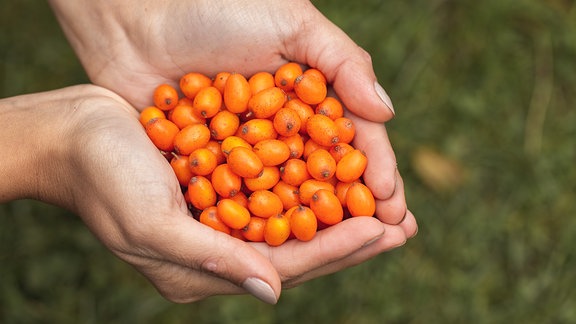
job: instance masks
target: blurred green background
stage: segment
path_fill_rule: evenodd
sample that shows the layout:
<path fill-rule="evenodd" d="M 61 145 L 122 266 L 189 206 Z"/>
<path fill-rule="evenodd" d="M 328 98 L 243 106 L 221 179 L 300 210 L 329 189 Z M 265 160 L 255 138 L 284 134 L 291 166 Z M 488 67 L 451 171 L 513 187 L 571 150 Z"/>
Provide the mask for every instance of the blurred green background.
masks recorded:
<path fill-rule="evenodd" d="M 576 218 L 576 144 L 576 2 L 567 0 L 513 0 L 455 1 L 445 0 L 315 1 L 320 10 L 371 53 L 378 77 L 394 101 L 397 117 L 387 125 L 404 178 L 408 203 L 419 222 L 419 235 L 404 246 L 358 266 L 284 292 L 277 306 L 265 305 L 248 296 L 216 297 L 189 305 L 177 305 L 162 299 L 143 277 L 113 255 L 94 239 L 77 217 L 58 208 L 31 201 L 18 201 L 0 205 L 0 323 L 343 323 L 576 323 Z M 4 97 L 62 87 L 88 81 L 44 0 L 2 0 L 0 4 L 0 97 Z"/>

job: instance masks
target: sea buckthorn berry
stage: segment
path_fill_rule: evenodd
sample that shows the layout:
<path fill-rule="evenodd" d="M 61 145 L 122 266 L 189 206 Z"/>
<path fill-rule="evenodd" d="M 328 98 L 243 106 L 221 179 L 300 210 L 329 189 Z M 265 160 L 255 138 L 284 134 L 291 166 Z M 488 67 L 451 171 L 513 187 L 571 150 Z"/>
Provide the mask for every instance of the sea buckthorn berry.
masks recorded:
<path fill-rule="evenodd" d="M 288 184 L 280 179 L 272 189 L 272 191 L 279 197 L 283 204 L 284 210 L 288 210 L 292 207 L 297 206 L 300 204 L 298 187 Z"/>
<path fill-rule="evenodd" d="M 242 235 L 247 241 L 254 242 L 264 242 L 264 235 L 267 219 L 255 216 L 252 216 L 249 223 L 241 231 Z"/>
<path fill-rule="evenodd" d="M 266 224 L 264 232 L 264 237 L 267 244 L 271 246 L 279 246 L 285 242 L 289 237 L 291 233 L 290 224 L 287 218 L 282 214 L 278 214 L 268 218 Z"/>
<path fill-rule="evenodd" d="M 251 97 L 251 93 L 250 86 L 246 78 L 242 74 L 236 73 L 232 73 L 228 78 L 225 85 L 223 97 L 224 102 L 225 106 L 230 112 L 239 114 L 245 112 L 248 108 L 248 103 Z"/>
<path fill-rule="evenodd" d="M 306 125 L 309 118 L 310 117 L 315 114 L 314 109 L 308 104 L 297 98 L 293 98 L 286 102 L 284 105 L 285 108 L 289 108 L 297 112 L 299 116 L 301 121 L 300 132 L 302 134 L 306 133 Z"/>
<path fill-rule="evenodd" d="M 223 94 L 225 90 L 225 85 L 227 81 L 228 77 L 232 74 L 229 72 L 224 72 L 226 71 L 217 73 L 212 82 L 212 86 L 218 89 L 221 94 Z"/>
<path fill-rule="evenodd" d="M 227 110 L 220 111 L 210 120 L 209 127 L 212 137 L 217 140 L 224 140 L 226 137 L 233 136 L 236 132 L 240 124 L 239 117 L 235 114 Z"/>
<path fill-rule="evenodd" d="M 258 176 L 262 171 L 264 167 L 263 163 L 254 152 L 250 149 L 243 147 L 238 146 L 232 149 L 228 155 L 227 163 L 231 170 L 238 175 L 244 178 L 254 178 Z"/>
<path fill-rule="evenodd" d="M 222 105 L 222 95 L 216 87 L 210 86 L 202 89 L 197 93 L 193 101 L 193 110 L 195 114 L 204 118 L 211 118 L 219 112 Z"/>
<path fill-rule="evenodd" d="M 263 90 L 253 95 L 249 100 L 248 104 L 248 108 L 253 114 L 256 118 L 269 118 L 273 116 L 283 106 L 286 101 L 286 96 L 283 90 L 277 87 L 271 87 Z"/>
<path fill-rule="evenodd" d="M 202 124 L 194 124 L 186 127 L 181 130 L 174 136 L 173 145 L 174 150 L 179 154 L 184 155 L 190 155 L 193 151 L 197 149 L 205 146 L 209 141 L 211 137 L 210 131 L 206 125 Z"/>
<path fill-rule="evenodd" d="M 184 156 L 178 155 L 172 152 L 173 156 L 174 157 L 170 160 L 170 164 L 181 186 L 187 186 L 190 180 L 194 174 L 192 172 L 189 167 L 188 161 L 188 157 Z"/>
<path fill-rule="evenodd" d="M 280 108 L 276 113 L 273 118 L 274 128 L 280 136 L 290 137 L 288 136 L 298 135 L 302 123 L 300 117 L 297 112 L 293 109 L 287 108 Z"/>
<path fill-rule="evenodd" d="M 313 195 L 317 190 L 324 189 L 335 192 L 335 187 L 332 183 L 324 181 L 314 179 L 310 179 L 303 182 L 299 187 L 299 197 L 302 204 L 309 206 Z"/>
<path fill-rule="evenodd" d="M 332 156 L 335 160 L 338 163 L 343 156 L 352 151 L 355 149 L 352 145 L 345 143 L 340 142 L 330 147 L 329 151 Z"/>
<path fill-rule="evenodd" d="M 299 99 L 306 103 L 311 105 L 315 105 L 320 103 L 326 98 L 327 94 L 327 88 L 326 83 L 312 76 L 308 75 L 301 75 L 295 79 L 294 84 L 294 90 Z"/>
<path fill-rule="evenodd" d="M 326 146 L 330 146 L 339 142 L 338 129 L 333 120 L 328 117 L 324 115 L 318 114 L 313 114 L 308 120 L 306 126 L 306 130 L 308 135 L 316 142 L 321 145 Z"/>
<path fill-rule="evenodd" d="M 194 112 L 194 108 L 192 107 L 192 103 L 187 103 L 182 100 L 175 108 L 170 111 L 169 119 L 172 121 L 181 129 L 185 128 L 187 126 L 195 124 L 206 124 L 206 118 L 198 115 Z M 188 99 L 187 97 L 182 99 Z"/>
<path fill-rule="evenodd" d="M 236 194 L 228 198 L 233 200 L 240 204 L 241 205 L 246 208 L 248 208 L 248 199 L 247 195 L 243 192 L 242 191 L 238 191 Z"/>
<path fill-rule="evenodd" d="M 222 141 L 221 145 L 221 149 L 225 156 L 227 157 L 232 149 L 235 147 L 239 146 L 244 147 L 250 149 L 252 149 L 252 145 L 242 138 L 238 136 L 229 136 Z"/>
<path fill-rule="evenodd" d="M 147 135 L 155 146 L 159 149 L 166 152 L 171 152 L 174 148 L 174 140 L 176 136 L 180 131 L 180 130 L 174 123 L 167 119 L 157 118 L 153 119 L 146 124 L 145 129 Z"/>
<path fill-rule="evenodd" d="M 281 200 L 276 194 L 271 191 L 267 190 L 259 190 L 252 192 L 248 198 L 248 208 L 251 213 L 256 216 L 266 218 L 279 214 L 283 211 L 283 205 Z"/>
<path fill-rule="evenodd" d="M 139 120 L 142 125 L 145 126 L 150 120 L 154 119 L 161 118 L 165 119 L 166 117 L 165 112 L 159 108 L 155 106 L 149 106 L 142 110 L 139 116 Z"/>
<path fill-rule="evenodd" d="M 309 157 L 310 154 L 319 149 L 323 149 L 329 151 L 331 146 L 327 146 L 321 145 L 315 141 L 311 138 L 308 138 L 304 144 L 303 157 L 304 161 L 305 160 Z"/>
<path fill-rule="evenodd" d="M 284 64 L 277 69 L 274 74 L 275 81 L 275 85 L 285 91 L 291 91 L 294 87 L 294 83 L 297 77 L 302 76 L 303 71 L 300 65 L 293 62 L 289 62 Z"/>
<path fill-rule="evenodd" d="M 201 89 L 212 85 L 212 81 L 210 78 L 203 74 L 195 72 L 191 72 L 186 74 L 181 77 L 179 83 L 180 89 L 185 96 L 193 100 L 196 95 Z"/>
<path fill-rule="evenodd" d="M 161 84 L 154 89 L 153 96 L 153 101 L 155 106 L 164 111 L 172 110 L 178 103 L 179 98 L 177 90 L 173 86 L 166 84 Z"/>
<path fill-rule="evenodd" d="M 266 71 L 262 71 L 255 74 L 250 77 L 248 81 L 250 88 L 252 96 L 253 95 L 263 90 L 274 87 L 275 85 L 274 75 Z"/>
<path fill-rule="evenodd" d="M 337 165 L 336 162 L 332 156 L 327 150 L 323 149 L 318 149 L 310 154 L 307 159 L 306 162 L 308 173 L 314 178 L 318 180 L 325 181 L 329 180 L 335 174 Z"/>
<path fill-rule="evenodd" d="M 226 157 L 223 152 L 221 146 L 221 145 L 218 141 L 214 140 L 210 140 L 205 146 L 205 148 L 210 150 L 216 156 L 216 160 L 218 165 L 223 163 L 226 161 Z"/>
<path fill-rule="evenodd" d="M 299 186 L 305 181 L 311 178 L 310 174 L 308 172 L 306 162 L 303 160 L 294 158 L 286 161 L 280 168 L 280 175 L 282 180 L 288 184 L 295 186 Z"/>
<path fill-rule="evenodd" d="M 236 134 L 236 135 L 244 139 L 253 146 L 258 142 L 268 139 L 276 139 L 278 136 L 278 134 L 274 128 L 272 121 L 267 119 L 253 119 L 241 124 Z"/>
<path fill-rule="evenodd" d="M 375 203 L 375 199 L 371 191 L 367 186 L 360 182 L 353 182 L 348 189 L 346 195 L 346 205 L 348 210 L 353 217 L 360 216 L 373 216 L 376 208 Z"/>
<path fill-rule="evenodd" d="M 310 203 L 310 207 L 318 219 L 318 220 L 327 225 L 333 225 L 338 223 L 342 221 L 344 214 L 343 208 L 338 198 L 334 192 L 325 189 L 321 189 L 316 191 L 313 195 Z"/>
<path fill-rule="evenodd" d="M 278 139 L 282 141 L 288 146 L 290 153 L 290 158 L 301 158 L 304 152 L 304 142 L 303 137 L 299 134 L 298 134 L 286 137 L 282 136 L 278 137 Z"/>
<path fill-rule="evenodd" d="M 228 234 L 231 234 L 231 230 L 220 218 L 217 214 L 217 206 L 211 206 L 201 211 L 199 218 L 199 222 L 210 227 L 215 230 Z"/>
<path fill-rule="evenodd" d="M 291 213 L 290 218 L 290 227 L 291 231 L 298 240 L 303 241 L 309 241 L 313 239 L 316 234 L 318 225 L 317 221 L 317 217 L 313 211 L 309 207 L 300 205 L 294 209 Z"/>
<path fill-rule="evenodd" d="M 280 140 L 276 139 L 266 139 L 268 140 L 263 140 L 257 143 L 253 146 L 253 150 L 265 166 L 276 166 L 282 164 L 290 158 L 290 149 L 287 144 Z"/>
<path fill-rule="evenodd" d="M 333 97 L 326 97 L 323 101 L 317 104 L 315 108 L 315 113 L 325 115 L 333 120 L 343 117 L 344 110 L 342 105 L 339 100 Z"/>
<path fill-rule="evenodd" d="M 349 188 L 354 182 L 358 182 L 358 180 L 357 180 L 353 182 L 344 182 L 338 181 L 335 186 L 335 191 L 336 195 L 338 198 L 342 207 L 346 207 L 346 195 Z"/>
<path fill-rule="evenodd" d="M 217 158 L 215 154 L 210 150 L 206 148 L 202 147 L 195 150 L 188 156 L 188 164 L 189 168 L 193 174 L 198 175 L 207 176 L 213 172 L 217 165 Z"/>
<path fill-rule="evenodd" d="M 228 198 L 232 197 L 236 195 L 240 192 L 242 185 L 242 178 L 231 170 L 228 165 L 229 164 L 224 163 L 217 166 L 213 171 L 210 179 L 213 187 L 217 194 L 224 198 Z"/>
<path fill-rule="evenodd" d="M 360 178 L 363 174 L 367 166 L 367 159 L 366 155 L 362 151 L 358 149 L 354 149 L 354 150 L 344 155 L 337 164 L 336 171 L 336 178 L 343 182 L 351 182 L 356 180 Z"/>
<path fill-rule="evenodd" d="M 327 80 L 324 74 L 319 70 L 315 68 L 308 68 L 302 73 L 316 78 L 319 80 L 324 83 L 327 83 Z"/>
<path fill-rule="evenodd" d="M 356 130 L 355 125 L 352 120 L 346 117 L 341 117 L 334 120 L 334 122 L 338 130 L 338 132 L 339 142 L 344 143 L 351 143 L 355 136 L 355 134 Z"/>
<path fill-rule="evenodd" d="M 202 176 L 193 176 L 189 182 L 188 187 L 187 194 L 191 204 L 198 210 L 202 210 L 211 206 L 215 206 L 217 199 L 217 195 L 210 181 L 206 177 Z"/>
<path fill-rule="evenodd" d="M 244 178 L 244 184 L 248 190 L 252 191 L 261 190 L 265 190 L 273 188 L 277 184 L 280 179 L 280 172 L 278 166 L 264 166 L 263 170 L 257 177 L 253 178 Z"/>
<path fill-rule="evenodd" d="M 231 199 L 226 198 L 221 200 L 216 204 L 217 209 L 217 213 L 218 217 L 222 220 L 222 222 L 232 229 L 241 229 L 248 225 L 250 221 L 251 216 L 249 210 L 240 204 L 235 201 Z"/>

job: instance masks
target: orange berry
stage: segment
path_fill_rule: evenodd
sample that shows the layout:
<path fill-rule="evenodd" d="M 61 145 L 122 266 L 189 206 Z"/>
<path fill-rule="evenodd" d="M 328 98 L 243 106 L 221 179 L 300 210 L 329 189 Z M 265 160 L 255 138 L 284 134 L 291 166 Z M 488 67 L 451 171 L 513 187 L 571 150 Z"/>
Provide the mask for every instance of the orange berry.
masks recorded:
<path fill-rule="evenodd" d="M 336 171 L 336 178 L 343 182 L 351 182 L 356 180 L 360 178 L 363 174 L 367 166 L 367 159 L 366 155 L 360 149 L 355 149 L 343 156 L 337 164 Z"/>
<path fill-rule="evenodd" d="M 224 139 L 221 144 L 221 149 L 224 155 L 227 157 L 233 148 L 239 146 L 244 147 L 250 149 L 252 149 L 252 145 L 242 138 L 237 136 L 229 136 Z"/>
<path fill-rule="evenodd" d="M 193 101 L 193 110 L 195 114 L 204 118 L 210 118 L 217 114 L 222 106 L 222 95 L 216 87 L 210 86 L 202 89 L 197 93 Z"/>
<path fill-rule="evenodd" d="M 276 139 L 278 136 L 278 134 L 274 128 L 272 121 L 267 119 L 251 119 L 241 125 L 240 126 L 236 134 L 238 136 L 246 140 L 249 144 L 253 145 L 260 141 L 267 139 Z"/>
<path fill-rule="evenodd" d="M 344 213 L 343 208 L 338 198 L 334 192 L 325 189 L 321 189 L 316 191 L 313 195 L 310 203 L 310 207 L 318 219 L 318 220 L 327 225 L 333 225 L 342 221 Z"/>
<path fill-rule="evenodd" d="M 174 140 L 176 136 L 180 131 L 180 130 L 174 123 L 167 119 L 161 118 L 151 119 L 146 125 L 145 128 L 147 135 L 153 143 L 157 148 L 163 151 L 168 152 L 172 151 L 174 147 Z"/>
<path fill-rule="evenodd" d="M 235 173 L 229 168 L 228 164 L 224 163 L 216 166 L 211 175 L 211 182 L 214 189 L 220 196 L 224 198 L 228 198 L 233 197 L 240 193 L 241 188 L 242 184 L 242 178 Z"/>
<path fill-rule="evenodd" d="M 217 212 L 217 206 L 211 206 L 201 211 L 199 218 L 199 222 L 212 228 L 215 230 L 228 234 L 231 234 L 231 229 L 218 217 Z"/>
<path fill-rule="evenodd" d="M 271 73 L 263 71 L 255 74 L 250 77 L 248 80 L 252 96 L 262 90 L 270 88 L 275 86 L 275 82 L 274 77 Z"/>
<path fill-rule="evenodd" d="M 189 183 L 193 175 L 188 163 L 188 157 L 180 155 L 174 154 L 176 153 L 170 152 L 175 156 L 170 160 L 170 164 L 181 186 L 187 186 Z"/>
<path fill-rule="evenodd" d="M 251 94 L 250 86 L 246 78 L 242 74 L 236 73 L 232 73 L 228 78 L 225 85 L 223 97 L 225 106 L 230 112 L 235 113 L 241 113 L 245 112 L 248 108 L 248 101 L 250 100 Z"/>
<path fill-rule="evenodd" d="M 199 175 L 206 176 L 212 173 L 217 165 L 217 158 L 215 154 L 210 150 L 206 148 L 198 148 L 191 153 L 188 157 L 188 162 L 189 168 L 194 174 Z"/>
<path fill-rule="evenodd" d="M 336 162 L 332 156 L 327 150 L 323 149 L 318 149 L 311 153 L 308 157 L 306 161 L 307 169 L 310 175 L 314 178 L 318 180 L 326 181 L 330 179 L 335 174 L 336 170 Z"/>
<path fill-rule="evenodd" d="M 274 73 L 275 85 L 285 91 L 291 91 L 294 87 L 295 79 L 301 75 L 302 75 L 303 71 L 300 65 L 296 63 L 292 62 L 288 62 L 279 67 Z"/>
<path fill-rule="evenodd" d="M 308 104 L 313 105 L 319 104 L 321 102 L 326 98 L 327 94 L 327 87 L 325 82 L 323 82 L 317 78 L 310 75 L 300 75 L 294 82 L 294 90 L 299 99 Z"/>
<path fill-rule="evenodd" d="M 271 191 L 267 190 L 257 190 L 252 192 L 248 198 L 248 208 L 251 213 L 256 216 L 266 218 L 279 214 L 283 211 L 283 205 L 281 200 L 276 194 Z"/>
<path fill-rule="evenodd" d="M 212 82 L 212 86 L 218 89 L 221 94 L 223 94 L 225 89 L 225 85 L 227 81 L 228 77 L 232 74 L 229 72 L 220 72 L 218 73 L 217 73 Z"/>
<path fill-rule="evenodd" d="M 222 222 L 232 229 L 241 229 L 248 225 L 250 221 L 251 216 L 249 210 L 240 204 L 235 201 L 231 199 L 226 198 L 220 200 L 216 206 L 217 210 L 218 217 L 222 220 Z"/>
<path fill-rule="evenodd" d="M 278 166 L 264 166 L 263 170 L 257 177 L 253 178 L 244 178 L 244 184 L 248 190 L 252 191 L 261 190 L 265 190 L 270 189 L 276 185 L 280 179 L 280 172 Z"/>
<path fill-rule="evenodd" d="M 333 120 L 343 117 L 344 111 L 343 107 L 340 101 L 333 97 L 326 97 L 325 99 L 316 105 L 315 109 L 315 113 L 325 115 Z"/>
<path fill-rule="evenodd" d="M 281 164 L 288 160 L 290 156 L 290 150 L 288 146 L 283 141 L 276 139 L 269 139 L 260 141 L 253 146 L 253 150 L 265 166 L 276 166 Z"/>
<path fill-rule="evenodd" d="M 298 134 L 302 123 L 300 117 L 297 112 L 293 109 L 287 108 L 280 108 L 276 113 L 273 118 L 273 124 L 275 129 L 280 136 L 292 136 Z"/>
<path fill-rule="evenodd" d="M 310 138 L 304 143 L 303 157 L 306 161 L 310 154 L 319 149 L 330 150 L 330 146 L 326 146 L 318 144 L 317 142 Z"/>
<path fill-rule="evenodd" d="M 298 187 L 288 184 L 283 181 L 278 181 L 271 190 L 279 197 L 283 204 L 284 210 L 288 210 L 292 207 L 297 206 L 300 204 Z"/>
<path fill-rule="evenodd" d="M 374 216 L 376 208 L 375 203 L 375 199 L 371 191 L 367 186 L 360 182 L 353 182 L 348 189 L 346 195 L 346 205 L 348 210 L 353 217 L 360 216 Z"/>
<path fill-rule="evenodd" d="M 244 178 L 254 178 L 258 176 L 262 171 L 264 167 L 263 163 L 254 152 L 250 149 L 243 147 L 239 146 L 232 149 L 228 155 L 227 161 L 228 165 L 233 172 L 240 176 Z"/>
<path fill-rule="evenodd" d="M 335 189 L 334 185 L 329 182 L 312 179 L 308 179 L 302 183 L 299 187 L 299 196 L 301 203 L 308 206 L 309 205 L 313 195 L 317 190 L 324 189 L 328 190 L 335 193 Z"/>
<path fill-rule="evenodd" d="M 191 204 L 198 210 L 202 210 L 211 206 L 215 205 L 217 200 L 217 196 L 215 191 L 210 181 L 206 177 L 202 176 L 193 176 L 189 182 L 188 187 L 187 194 Z"/>
<path fill-rule="evenodd" d="M 248 104 L 248 108 L 253 114 L 256 118 L 269 118 L 273 116 L 283 106 L 286 101 L 286 96 L 283 90 L 277 87 L 271 87 L 263 90 L 255 94 L 249 99 Z"/>
<path fill-rule="evenodd" d="M 300 134 L 296 134 L 291 136 L 286 137 L 280 136 L 278 139 L 282 141 L 288 146 L 290 153 L 290 158 L 298 158 L 302 157 L 304 150 L 304 142 L 302 137 Z"/>
<path fill-rule="evenodd" d="M 306 125 L 309 117 L 315 114 L 314 109 L 308 104 L 297 98 L 293 98 L 285 103 L 284 107 L 292 109 L 297 112 L 301 120 L 300 133 L 306 133 Z"/>
<path fill-rule="evenodd" d="M 306 130 L 308 135 L 316 142 L 321 145 L 326 146 L 330 146 L 339 142 L 338 129 L 335 124 L 333 120 L 328 117 L 324 115 L 318 114 L 313 114 L 308 120 L 306 126 Z"/>
<path fill-rule="evenodd" d="M 355 134 L 356 130 L 355 125 L 351 119 L 345 117 L 341 117 L 334 120 L 334 122 L 338 130 L 338 134 L 339 140 L 342 143 L 351 143 L 355 136 Z"/>
<path fill-rule="evenodd" d="M 319 70 L 315 68 L 309 68 L 302 73 L 316 78 L 319 80 L 324 83 L 328 83 L 327 82 L 325 75 Z"/>
<path fill-rule="evenodd" d="M 295 186 L 299 186 L 305 181 L 311 178 L 310 174 L 308 172 L 306 162 L 303 160 L 294 158 L 286 161 L 280 168 L 280 175 L 282 180 L 288 184 Z"/>
<path fill-rule="evenodd" d="M 210 131 L 206 125 L 202 124 L 194 124 L 185 127 L 177 133 L 174 137 L 174 149 L 178 154 L 185 155 L 189 155 L 195 150 L 199 148 L 203 147 L 209 142 L 210 138 Z"/>
<path fill-rule="evenodd" d="M 314 238 L 317 231 L 318 224 L 316 215 L 309 207 L 300 205 L 294 209 L 291 213 L 290 218 L 290 227 L 291 231 L 298 240 L 303 241 L 309 241 Z"/>
<path fill-rule="evenodd" d="M 336 183 L 335 188 L 335 193 L 339 200 L 341 205 L 346 208 L 346 195 L 349 188 L 354 182 L 342 182 L 340 181 Z M 359 181 L 354 181 L 357 182 Z"/>
<path fill-rule="evenodd" d="M 175 108 L 170 111 L 170 115 L 169 119 L 175 123 L 180 129 L 193 124 L 205 124 L 206 120 L 204 117 L 200 116 L 195 113 L 191 103 L 187 103 L 186 101 L 181 100 L 179 104 Z"/>
<path fill-rule="evenodd" d="M 278 246 L 284 243 L 289 237 L 291 233 L 289 220 L 285 216 L 281 214 L 277 214 L 267 219 L 265 228 L 264 233 L 264 237 L 267 244 L 271 246 Z"/>
<path fill-rule="evenodd" d="M 166 84 L 161 84 L 156 87 L 153 93 L 153 101 L 155 106 L 164 111 L 172 110 L 178 103 L 179 96 L 177 90 L 173 86 Z"/>
<path fill-rule="evenodd" d="M 246 208 L 248 208 L 248 198 L 244 192 L 240 191 L 239 190 L 236 194 L 228 198 L 233 200 L 240 204 L 241 205 Z"/>
<path fill-rule="evenodd" d="M 155 106 L 149 106 L 144 109 L 140 112 L 139 119 L 140 123 L 144 126 L 151 120 L 154 119 L 161 118 L 165 119 L 166 117 L 164 111 L 159 108 Z"/>
<path fill-rule="evenodd" d="M 255 216 L 252 216 L 249 223 L 241 231 L 242 235 L 247 241 L 256 242 L 264 242 L 264 234 L 267 220 L 263 218 Z"/>
<path fill-rule="evenodd" d="M 210 78 L 203 74 L 195 72 L 190 72 L 192 73 L 188 73 L 181 77 L 179 83 L 180 89 L 185 96 L 191 99 L 194 99 L 196 95 L 201 89 L 212 85 L 212 81 Z"/>
<path fill-rule="evenodd" d="M 354 150 L 354 147 L 349 144 L 340 142 L 330 147 L 329 151 L 332 156 L 335 160 L 338 163 L 343 156 L 350 152 Z"/>
<path fill-rule="evenodd" d="M 205 148 L 209 149 L 216 156 L 216 160 L 218 165 L 223 163 L 226 161 L 226 157 L 223 152 L 221 148 L 221 144 L 218 141 L 214 140 L 210 140 L 205 146 Z"/>
<path fill-rule="evenodd" d="M 227 110 L 223 110 L 219 112 L 210 120 L 209 127 L 212 137 L 217 140 L 223 140 L 227 137 L 231 136 L 235 134 L 240 124 L 239 117 L 235 114 Z"/>

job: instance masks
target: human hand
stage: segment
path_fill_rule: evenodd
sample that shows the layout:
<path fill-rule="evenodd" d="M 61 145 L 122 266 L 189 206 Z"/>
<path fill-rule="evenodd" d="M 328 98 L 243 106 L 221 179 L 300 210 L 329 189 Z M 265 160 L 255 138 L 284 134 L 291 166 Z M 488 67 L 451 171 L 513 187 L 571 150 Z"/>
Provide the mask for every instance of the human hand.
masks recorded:
<path fill-rule="evenodd" d="M 191 70 L 211 75 L 221 71 L 235 71 L 247 75 L 263 70 L 272 71 L 287 61 L 294 61 L 316 67 L 323 71 L 336 92 L 348 109 L 347 114 L 357 123 L 358 131 L 355 146 L 366 151 L 369 161 L 365 179 L 377 198 L 377 218 L 351 219 L 318 234 L 313 241 L 306 243 L 292 242 L 278 248 L 269 248 L 256 243 L 251 245 L 270 260 L 277 273 L 268 267 L 261 271 L 259 278 L 271 286 L 275 296 L 279 296 L 280 282 L 286 287 L 357 264 L 393 247 L 400 245 L 416 233 L 417 226 L 413 216 L 406 208 L 402 180 L 397 171 L 395 157 L 382 123 L 393 117 L 392 106 L 388 97 L 376 81 L 369 55 L 330 22 L 307 1 L 275 2 L 253 1 L 228 2 L 200 1 L 181 1 L 168 4 L 164 3 L 125 1 L 111 9 L 109 3 L 51 0 L 53 5 L 70 40 L 93 81 L 117 92 L 137 107 L 142 108 L 150 104 L 151 92 L 156 85 L 165 82 L 176 84 L 180 76 Z M 223 278 L 240 273 L 233 281 L 235 288 L 212 293 L 242 292 L 240 279 L 255 269 L 250 255 L 246 262 L 234 265 L 227 259 L 220 259 L 210 273 L 217 277 Z M 178 288 L 174 281 L 173 291 L 164 290 L 164 295 L 173 300 L 194 300 L 193 292 Z M 173 202 L 163 201 L 169 207 L 183 199 L 175 193 Z M 186 242 L 184 237 L 175 236 L 179 246 Z M 218 238 L 218 246 L 228 239 Z M 165 186 L 159 186 L 158 190 L 166 190 Z M 94 27 L 85 28 L 86 22 Z"/>

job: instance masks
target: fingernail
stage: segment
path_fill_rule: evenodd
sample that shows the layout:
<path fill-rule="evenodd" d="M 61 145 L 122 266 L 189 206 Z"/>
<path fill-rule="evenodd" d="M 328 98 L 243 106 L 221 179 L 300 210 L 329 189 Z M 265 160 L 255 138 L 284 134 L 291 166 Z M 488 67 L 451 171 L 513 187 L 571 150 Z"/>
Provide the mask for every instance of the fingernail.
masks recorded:
<path fill-rule="evenodd" d="M 377 94 L 380 98 L 391 111 L 395 116 L 395 111 L 392 103 L 390 98 L 382 86 L 377 82 L 375 82 L 374 86 Z"/>
<path fill-rule="evenodd" d="M 277 298 L 273 290 L 270 285 L 260 279 L 256 278 L 249 278 L 244 281 L 242 286 L 251 294 L 262 301 L 271 304 L 277 304 Z"/>

